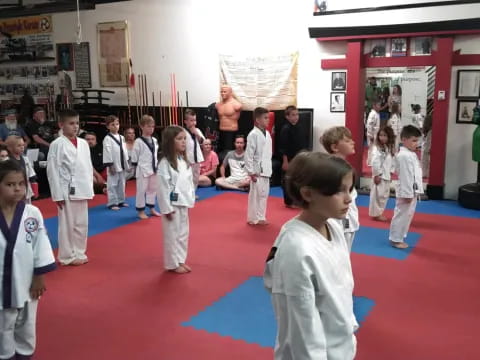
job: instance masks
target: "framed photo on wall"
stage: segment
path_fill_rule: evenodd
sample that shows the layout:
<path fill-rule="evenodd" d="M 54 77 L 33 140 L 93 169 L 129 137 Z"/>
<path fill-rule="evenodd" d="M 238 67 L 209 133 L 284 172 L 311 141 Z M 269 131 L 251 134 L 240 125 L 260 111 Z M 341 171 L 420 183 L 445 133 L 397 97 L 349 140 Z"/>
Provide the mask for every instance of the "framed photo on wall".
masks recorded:
<path fill-rule="evenodd" d="M 458 70 L 457 75 L 457 79 L 456 98 L 476 98 L 480 97 L 480 70 Z"/>
<path fill-rule="evenodd" d="M 332 72 L 332 79 L 331 90 L 334 91 L 345 91 L 346 89 L 346 72 Z"/>
<path fill-rule="evenodd" d="M 385 57 L 386 55 L 386 39 L 375 39 L 377 40 L 372 40 L 371 49 L 371 57 Z"/>
<path fill-rule="evenodd" d="M 478 102 L 477 100 L 459 100 L 457 103 L 456 123 L 473 124 L 472 120 L 473 114 L 473 109 L 477 106 Z"/>
<path fill-rule="evenodd" d="M 391 56 L 393 57 L 406 56 L 407 54 L 407 39 L 405 38 L 392 38 L 391 41 Z"/>
<path fill-rule="evenodd" d="M 57 61 L 58 71 L 74 71 L 74 64 L 73 43 L 60 43 L 56 45 L 56 49 Z"/>
<path fill-rule="evenodd" d="M 330 112 L 345 112 L 345 93 L 339 92 L 333 92 L 331 93 L 330 104 Z"/>
<path fill-rule="evenodd" d="M 412 55 L 416 56 L 423 55 L 431 55 L 433 39 L 432 37 L 416 37 L 418 38 L 413 38 L 411 44 L 412 52 L 411 50 Z"/>

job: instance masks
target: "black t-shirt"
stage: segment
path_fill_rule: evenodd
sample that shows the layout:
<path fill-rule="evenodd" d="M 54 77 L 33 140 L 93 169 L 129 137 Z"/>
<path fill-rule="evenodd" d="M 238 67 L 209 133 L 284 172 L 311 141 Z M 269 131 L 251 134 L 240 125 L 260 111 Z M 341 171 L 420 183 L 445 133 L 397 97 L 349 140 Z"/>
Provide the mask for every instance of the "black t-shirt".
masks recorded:
<path fill-rule="evenodd" d="M 286 155 L 289 161 L 302 150 L 306 150 L 309 148 L 308 139 L 307 135 L 303 129 L 299 124 L 293 125 L 288 122 L 282 127 L 280 134 L 279 151 L 282 156 Z"/>
<path fill-rule="evenodd" d="M 92 147 L 90 147 L 90 152 L 92 164 L 94 169 L 98 172 L 102 172 L 105 168 L 106 167 L 103 163 L 103 148 L 101 144 L 97 144 L 96 146 Z"/>
<path fill-rule="evenodd" d="M 42 139 L 49 143 L 51 143 L 54 139 L 54 134 L 55 132 L 54 125 L 48 122 L 44 122 L 43 124 L 39 124 L 36 120 L 31 120 L 27 122 L 25 127 L 25 131 L 34 143 L 33 135 L 38 135 Z"/>

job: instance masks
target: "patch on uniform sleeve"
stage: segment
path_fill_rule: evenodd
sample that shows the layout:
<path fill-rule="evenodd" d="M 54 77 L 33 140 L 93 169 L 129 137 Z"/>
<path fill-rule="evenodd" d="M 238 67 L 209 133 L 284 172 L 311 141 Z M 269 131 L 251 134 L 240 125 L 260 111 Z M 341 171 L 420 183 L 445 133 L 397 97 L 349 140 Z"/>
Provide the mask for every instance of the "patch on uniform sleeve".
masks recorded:
<path fill-rule="evenodd" d="M 32 233 L 38 230 L 39 224 L 38 220 L 36 218 L 30 217 L 31 218 L 27 218 L 24 222 L 24 226 L 26 234 L 26 239 L 27 243 L 31 243 L 32 241 L 33 236 Z"/>
<path fill-rule="evenodd" d="M 272 260 L 272 258 L 273 260 L 277 251 L 277 247 L 272 247 L 270 251 L 266 260 L 266 262 L 268 262 Z"/>

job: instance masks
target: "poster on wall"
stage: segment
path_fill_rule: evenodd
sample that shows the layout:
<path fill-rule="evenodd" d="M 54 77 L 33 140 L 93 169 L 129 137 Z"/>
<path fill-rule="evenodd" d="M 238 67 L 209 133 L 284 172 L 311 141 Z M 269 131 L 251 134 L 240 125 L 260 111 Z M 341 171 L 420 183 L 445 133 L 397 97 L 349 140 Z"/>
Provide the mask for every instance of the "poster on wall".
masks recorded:
<path fill-rule="evenodd" d="M 122 87 L 127 86 L 127 79 L 129 75 L 129 62 L 128 27 L 126 21 L 115 21 L 117 22 L 98 23 L 97 27 L 98 47 L 100 86 L 105 87 Z"/>
<path fill-rule="evenodd" d="M 55 60 L 53 37 L 52 36 L 52 20 L 50 15 L 43 15 L 41 16 L 33 16 L 0 20 L 0 30 L 4 36 L 0 36 L 0 63 L 10 63 L 19 62 Z"/>
<path fill-rule="evenodd" d="M 476 98 L 480 97 L 480 70 L 458 70 L 456 96 L 458 98 Z"/>
<path fill-rule="evenodd" d="M 274 56 L 264 56 L 252 57 L 246 56 L 220 55 L 220 79 L 221 85 L 227 84 L 231 87 L 235 96 L 242 104 L 244 110 L 253 110 L 259 106 L 265 107 L 272 111 L 275 110 L 283 110 L 290 105 L 296 105 L 297 98 L 298 52 L 296 53 Z"/>
<path fill-rule="evenodd" d="M 457 104 L 456 123 L 458 123 L 475 124 L 472 122 L 473 116 L 473 111 L 476 106 L 477 106 L 477 101 L 475 100 L 459 100 Z"/>
<path fill-rule="evenodd" d="M 89 46 L 89 42 L 83 42 L 79 44 L 74 44 L 74 56 L 75 70 L 76 88 L 92 88 L 91 79 L 90 54 Z"/>
<path fill-rule="evenodd" d="M 71 43 L 61 43 L 56 45 L 57 61 L 57 65 L 58 71 L 74 71 L 73 44 Z"/>

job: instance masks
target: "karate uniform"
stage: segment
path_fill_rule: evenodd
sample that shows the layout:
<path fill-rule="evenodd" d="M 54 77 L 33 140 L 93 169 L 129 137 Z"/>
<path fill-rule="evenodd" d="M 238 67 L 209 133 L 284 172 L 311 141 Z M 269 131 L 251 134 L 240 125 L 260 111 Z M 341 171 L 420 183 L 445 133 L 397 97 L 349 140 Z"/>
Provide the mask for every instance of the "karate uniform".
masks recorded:
<path fill-rule="evenodd" d="M 426 177 L 430 176 L 429 175 L 430 162 L 431 142 L 431 129 L 424 137 L 424 142 L 422 148 L 422 156 L 421 160 L 422 168 L 422 175 Z"/>
<path fill-rule="evenodd" d="M 416 127 L 421 131 L 422 131 L 423 127 L 424 119 L 424 115 L 420 113 L 419 113 L 412 115 L 412 125 Z"/>
<path fill-rule="evenodd" d="M 266 212 L 270 186 L 270 178 L 272 174 L 272 140 L 269 132 L 265 130 L 263 131 L 256 126 L 247 136 L 247 145 L 245 153 L 245 167 L 249 175 L 257 175 L 257 182 L 251 181 L 248 199 L 248 205 L 247 222 L 256 224 L 260 221 L 266 221 Z"/>
<path fill-rule="evenodd" d="M 177 171 L 172 167 L 165 157 L 160 161 L 157 175 L 158 181 L 158 196 L 159 206 L 162 214 L 169 214 L 173 212 L 172 217 L 169 221 L 165 215 L 161 217 L 163 234 L 164 254 L 164 267 L 170 271 L 177 268 L 186 261 L 188 247 L 189 227 L 188 209 L 193 207 L 195 202 L 195 192 L 192 177 L 192 170 L 186 161 L 181 158 L 177 159 Z"/>
<path fill-rule="evenodd" d="M 375 139 L 379 130 L 380 126 L 380 118 L 379 113 L 372 109 L 369 114 L 366 125 L 367 138 L 368 148 L 367 165 L 371 167 L 371 154 L 372 148 L 374 145 Z"/>
<path fill-rule="evenodd" d="M 275 360 L 352 360 L 356 352 L 356 340 L 353 332 L 359 327 L 353 311 L 353 291 L 354 283 L 349 255 L 341 226 L 333 219 L 328 220 L 327 224 L 331 237 L 331 241 L 327 240 L 316 230 L 304 222 L 294 218 L 283 226 L 268 257 L 264 273 L 264 283 L 271 296 L 278 327 L 274 355 Z"/>
<path fill-rule="evenodd" d="M 423 193 L 422 172 L 416 152 L 411 151 L 402 146 L 395 159 L 395 168 L 399 178 L 396 189 L 396 203 L 393 217 L 391 222 L 389 239 L 394 242 L 403 242 L 407 235 L 412 220 L 414 215 L 417 201 L 417 196 Z M 407 202 L 406 199 L 412 199 Z"/>
<path fill-rule="evenodd" d="M 88 200 L 93 198 L 93 170 L 88 143 L 84 139 L 76 137 L 77 147 L 66 136 L 61 136 L 51 143 L 47 160 L 47 175 L 50 187 L 52 201 L 65 201 L 62 209 L 58 208 L 58 224 L 59 228 L 58 237 L 59 246 L 58 253 L 58 260 L 65 265 L 69 264 L 76 259 L 83 260 L 87 259 L 86 253 L 88 232 Z"/>
<path fill-rule="evenodd" d="M 32 355 L 35 349 L 35 335 L 36 313 L 38 301 L 30 298 L 30 291 L 33 275 L 41 275 L 56 269 L 55 260 L 40 211 L 34 206 L 21 202 L 17 204 L 12 222 L 9 228 L 2 213 L 0 213 L 0 275 L 2 279 L 0 287 L 0 338 L 0 359 L 9 359 L 16 354 L 27 356 Z"/>
<path fill-rule="evenodd" d="M 136 211 L 143 211 L 147 205 L 150 209 L 155 206 L 155 202 L 157 191 L 157 178 L 156 178 L 158 159 L 158 142 L 156 138 L 152 137 L 146 138 L 142 136 L 135 140 L 132 155 L 132 163 L 136 168 Z"/>
<path fill-rule="evenodd" d="M 125 140 L 123 136 L 119 134 L 114 135 L 110 133 L 103 139 L 103 164 L 109 168 L 107 178 L 107 185 L 108 207 L 121 206 L 125 201 L 125 187 L 126 177 L 125 173 L 129 170 L 128 157 L 128 151 L 126 147 Z"/>
<path fill-rule="evenodd" d="M 349 208 L 345 219 L 340 219 L 339 221 L 344 229 L 344 235 L 349 251 L 351 251 L 353 244 L 355 234 L 359 229 L 359 213 L 358 208 L 356 204 L 356 199 L 358 194 L 355 188 L 353 188 L 350 194 L 351 199 L 351 203 L 349 204 Z"/>
<path fill-rule="evenodd" d="M 372 184 L 370 192 L 369 212 L 369 216 L 377 217 L 383 214 L 387 202 L 390 194 L 391 174 L 394 170 L 393 162 L 394 158 L 388 148 L 386 151 L 382 150 L 375 146 L 372 155 Z M 381 180 L 377 186 L 373 181 L 374 176 L 380 176 Z"/>
<path fill-rule="evenodd" d="M 195 190 L 198 186 L 198 184 L 200 173 L 200 163 L 204 161 L 203 153 L 199 142 L 195 135 L 191 133 L 188 129 L 185 128 L 186 136 L 186 154 L 187 160 L 190 164 L 192 168 L 193 182 Z M 206 140 L 203 134 L 198 128 L 197 130 L 198 132 L 203 140 Z"/>
<path fill-rule="evenodd" d="M 402 121 L 399 115 L 397 114 L 393 114 L 390 118 L 387 123 L 387 125 L 391 127 L 394 133 L 395 137 L 395 150 L 398 150 L 401 139 L 400 138 L 402 127 Z"/>

